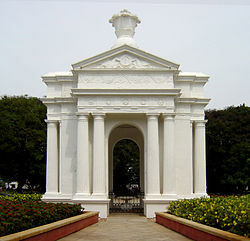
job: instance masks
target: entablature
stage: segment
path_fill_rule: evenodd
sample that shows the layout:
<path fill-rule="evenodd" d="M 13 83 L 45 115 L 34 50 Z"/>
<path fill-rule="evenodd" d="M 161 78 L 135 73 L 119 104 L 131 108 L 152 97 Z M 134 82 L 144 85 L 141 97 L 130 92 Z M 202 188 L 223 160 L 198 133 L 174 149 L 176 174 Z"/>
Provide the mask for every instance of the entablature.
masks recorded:
<path fill-rule="evenodd" d="M 42 98 L 40 99 L 45 105 L 54 104 L 71 103 L 75 103 L 77 102 L 75 98 L 71 97 L 56 97 L 52 98 L 46 97 L 48 98 Z"/>
<path fill-rule="evenodd" d="M 180 98 L 182 97 L 176 99 L 176 103 L 189 104 L 194 104 L 205 105 L 205 106 L 209 103 L 210 99 L 208 98 Z"/>
<path fill-rule="evenodd" d="M 209 76 L 202 73 L 196 72 L 198 73 L 192 72 L 181 72 L 177 75 L 176 76 L 175 81 L 182 82 L 189 82 L 200 83 L 204 83 L 204 84 L 208 82 Z"/>
<path fill-rule="evenodd" d="M 42 76 L 41 77 L 44 83 L 48 84 L 51 83 L 68 82 L 76 82 L 77 80 L 73 74 L 72 72 L 52 72 L 54 73 L 49 73 Z"/>

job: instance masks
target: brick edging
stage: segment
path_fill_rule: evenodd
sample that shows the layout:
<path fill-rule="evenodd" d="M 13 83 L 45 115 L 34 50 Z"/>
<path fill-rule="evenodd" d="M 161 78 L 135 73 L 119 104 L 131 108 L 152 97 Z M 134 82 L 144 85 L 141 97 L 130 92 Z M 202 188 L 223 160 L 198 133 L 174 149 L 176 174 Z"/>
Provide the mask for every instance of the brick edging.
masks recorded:
<path fill-rule="evenodd" d="M 225 241 L 229 240 L 234 241 L 249 241 L 250 239 L 245 237 L 228 232 L 202 224 L 191 221 L 183 218 L 177 217 L 173 215 L 167 213 L 163 213 L 157 212 L 156 215 L 156 222 L 166 227 L 182 234 L 194 240 L 199 241 Z"/>
<path fill-rule="evenodd" d="M 62 220 L 45 225 L 33 228 L 20 232 L 0 237 L 0 241 L 16 241 L 20 240 L 33 241 L 44 240 L 49 241 L 53 241 L 66 236 L 90 225 L 98 222 L 98 216 L 99 212 L 86 212 L 86 213 L 72 217 Z"/>

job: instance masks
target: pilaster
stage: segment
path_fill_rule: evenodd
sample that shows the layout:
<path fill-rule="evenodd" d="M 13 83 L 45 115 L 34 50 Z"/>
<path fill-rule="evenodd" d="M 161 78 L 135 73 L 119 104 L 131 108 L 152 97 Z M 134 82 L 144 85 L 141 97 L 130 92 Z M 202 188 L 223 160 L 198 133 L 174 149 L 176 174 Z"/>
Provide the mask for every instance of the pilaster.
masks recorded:
<path fill-rule="evenodd" d="M 194 121 L 194 194 L 202 196 L 202 195 L 206 195 L 206 164 L 205 143 L 205 126 L 206 120 L 201 120 L 197 121 Z"/>
<path fill-rule="evenodd" d="M 146 164 L 147 172 L 146 178 L 147 180 L 147 186 L 146 199 L 156 199 L 161 198 L 160 191 L 160 177 L 159 156 L 159 133 L 158 118 L 159 114 L 153 114 L 149 113 L 151 114 L 147 114 L 147 166 Z"/>
<path fill-rule="evenodd" d="M 52 197 L 58 194 L 58 121 L 56 120 L 46 120 L 47 124 L 47 153 L 46 178 L 46 192 L 45 197 L 47 198 Z"/>
<path fill-rule="evenodd" d="M 93 192 L 92 197 L 95 198 L 106 198 L 106 179 L 105 175 L 106 171 L 105 162 L 105 146 L 104 125 L 104 120 L 105 114 L 101 113 L 94 113 L 93 115 L 92 113 L 93 119 Z"/>
<path fill-rule="evenodd" d="M 75 113 L 64 113 L 61 117 L 61 133 L 60 140 L 61 138 L 60 144 L 61 142 L 60 151 L 61 155 L 60 164 L 60 197 L 66 200 L 71 200 L 75 191 L 74 188 L 74 184 L 76 181 L 75 168 L 77 161 L 77 121 Z"/>
<path fill-rule="evenodd" d="M 89 114 L 87 113 L 77 113 L 77 158 L 76 179 L 76 192 L 73 198 L 76 200 L 79 200 L 90 197 L 90 170 L 89 149 Z"/>
<path fill-rule="evenodd" d="M 163 140 L 164 144 L 163 149 L 163 192 L 162 197 L 166 199 L 176 199 L 176 169 L 174 157 L 174 143 L 175 143 L 174 139 L 175 119 L 175 115 L 173 114 L 163 114 L 164 122 L 164 133 Z"/>

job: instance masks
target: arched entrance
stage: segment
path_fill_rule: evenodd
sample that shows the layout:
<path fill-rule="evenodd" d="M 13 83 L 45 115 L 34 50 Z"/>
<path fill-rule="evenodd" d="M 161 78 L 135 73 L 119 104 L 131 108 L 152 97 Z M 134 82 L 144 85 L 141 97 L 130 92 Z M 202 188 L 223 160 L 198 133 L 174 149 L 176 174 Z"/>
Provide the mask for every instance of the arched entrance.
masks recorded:
<path fill-rule="evenodd" d="M 109 139 L 109 196 L 111 200 L 110 205 L 110 212 L 143 212 L 143 203 L 142 199 L 144 198 L 144 142 L 142 133 L 135 127 L 131 125 L 121 125 L 112 130 Z"/>
<path fill-rule="evenodd" d="M 140 192 L 140 152 L 139 148 L 135 142 L 129 139 L 122 139 L 115 144 L 113 151 L 113 193 L 117 196 L 126 196 L 135 195 Z"/>

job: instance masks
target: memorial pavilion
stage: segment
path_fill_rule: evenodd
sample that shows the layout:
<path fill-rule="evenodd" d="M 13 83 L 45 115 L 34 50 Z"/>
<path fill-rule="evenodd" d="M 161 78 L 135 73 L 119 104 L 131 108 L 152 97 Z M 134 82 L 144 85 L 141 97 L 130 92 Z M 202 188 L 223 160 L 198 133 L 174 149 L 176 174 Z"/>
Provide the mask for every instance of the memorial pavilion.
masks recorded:
<path fill-rule="evenodd" d="M 43 201 L 81 203 L 86 211 L 91 210 L 100 211 L 100 218 L 105 218 L 109 215 L 110 201 L 109 193 L 113 191 L 113 150 L 116 143 L 121 140 L 126 139 L 132 140 L 138 145 L 140 152 L 140 190 L 144 192 L 143 203 L 144 213 L 147 218 L 153 218 L 156 211 L 166 211 L 169 201 L 179 199 L 206 196 L 206 165 L 204 108 L 210 100 L 204 97 L 203 89 L 208 80 L 209 76 L 201 73 L 187 72 L 181 72 L 178 64 L 172 62 L 156 56 L 140 49 L 133 38 L 136 26 L 141 22 L 137 16 L 123 9 L 120 13 L 114 15 L 109 21 L 115 29 L 117 40 L 111 49 L 90 58 L 72 64 L 72 69 L 68 72 L 61 72 L 49 73 L 42 76 L 42 80 L 47 86 L 47 96 L 41 100 L 47 107 L 47 163 L 46 192 L 43 197 Z"/>

